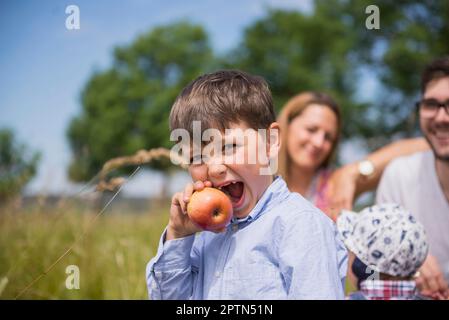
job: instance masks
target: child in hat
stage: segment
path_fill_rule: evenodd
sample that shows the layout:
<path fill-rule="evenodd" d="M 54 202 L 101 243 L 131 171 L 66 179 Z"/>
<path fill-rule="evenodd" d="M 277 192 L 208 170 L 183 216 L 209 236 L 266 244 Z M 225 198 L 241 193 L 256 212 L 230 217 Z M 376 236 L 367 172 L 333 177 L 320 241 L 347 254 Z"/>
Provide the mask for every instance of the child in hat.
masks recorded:
<path fill-rule="evenodd" d="M 337 221 L 337 226 L 346 246 L 354 257 L 351 269 L 357 280 L 358 291 L 349 296 L 349 300 L 408 300 L 421 299 L 417 292 L 414 277 L 420 267 L 423 263 L 428 253 L 428 244 L 423 226 L 406 210 L 397 204 L 386 204 L 369 207 L 358 213 L 343 210 Z"/>

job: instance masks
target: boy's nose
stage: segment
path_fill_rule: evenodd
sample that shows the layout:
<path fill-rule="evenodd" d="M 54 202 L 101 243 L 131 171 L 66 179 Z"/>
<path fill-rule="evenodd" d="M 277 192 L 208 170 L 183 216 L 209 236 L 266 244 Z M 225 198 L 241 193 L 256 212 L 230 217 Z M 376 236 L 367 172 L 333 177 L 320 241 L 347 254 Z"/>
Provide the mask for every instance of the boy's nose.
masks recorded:
<path fill-rule="evenodd" d="M 220 163 L 211 163 L 209 164 L 208 165 L 208 169 L 209 177 L 214 178 L 220 178 L 227 173 L 226 172 L 227 169 L 225 165 Z"/>

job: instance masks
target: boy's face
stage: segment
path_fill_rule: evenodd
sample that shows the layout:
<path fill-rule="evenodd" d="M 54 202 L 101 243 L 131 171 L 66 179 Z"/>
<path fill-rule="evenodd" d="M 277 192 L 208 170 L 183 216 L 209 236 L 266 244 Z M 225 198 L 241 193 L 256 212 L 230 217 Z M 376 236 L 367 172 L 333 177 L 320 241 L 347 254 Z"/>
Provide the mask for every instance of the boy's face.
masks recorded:
<path fill-rule="evenodd" d="M 192 157 L 195 162 L 189 166 L 189 173 L 194 181 L 211 181 L 214 187 L 220 189 L 226 193 L 231 200 L 235 217 L 240 218 L 246 217 L 254 207 L 264 192 L 273 180 L 273 174 L 264 174 L 263 170 L 267 168 L 269 159 L 276 158 L 279 150 L 279 127 L 277 123 L 272 123 L 266 133 L 269 138 L 272 132 L 271 139 L 266 139 L 264 134 L 248 127 L 245 123 L 231 124 L 229 128 L 219 136 L 214 136 L 212 141 L 197 150 L 193 149 Z"/>

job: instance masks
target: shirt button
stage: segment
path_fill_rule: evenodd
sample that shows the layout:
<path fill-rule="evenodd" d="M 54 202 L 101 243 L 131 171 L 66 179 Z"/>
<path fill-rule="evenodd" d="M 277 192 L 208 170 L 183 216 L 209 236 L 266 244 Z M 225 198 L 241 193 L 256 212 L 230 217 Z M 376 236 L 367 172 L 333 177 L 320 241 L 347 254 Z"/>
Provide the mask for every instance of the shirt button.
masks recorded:
<path fill-rule="evenodd" d="M 232 226 L 233 231 L 237 231 L 238 229 L 238 225 L 236 224 Z"/>
<path fill-rule="evenodd" d="M 216 271 L 218 272 L 215 272 L 215 275 L 217 278 L 220 277 L 220 272 Z"/>

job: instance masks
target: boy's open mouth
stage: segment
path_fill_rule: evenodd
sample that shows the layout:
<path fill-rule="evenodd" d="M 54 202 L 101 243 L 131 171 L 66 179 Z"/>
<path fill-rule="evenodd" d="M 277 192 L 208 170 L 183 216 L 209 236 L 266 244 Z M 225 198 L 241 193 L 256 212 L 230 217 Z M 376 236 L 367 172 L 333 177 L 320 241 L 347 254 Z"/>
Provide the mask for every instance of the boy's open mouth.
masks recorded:
<path fill-rule="evenodd" d="M 219 187 L 218 188 L 226 194 L 231 200 L 233 207 L 235 208 L 239 207 L 242 203 L 244 196 L 244 186 L 243 182 L 237 181 L 233 181 Z"/>

